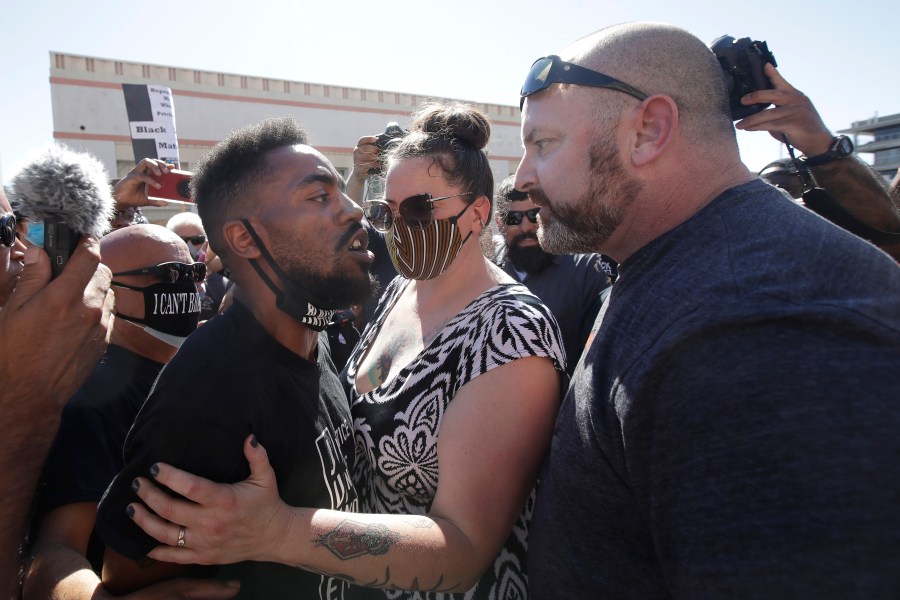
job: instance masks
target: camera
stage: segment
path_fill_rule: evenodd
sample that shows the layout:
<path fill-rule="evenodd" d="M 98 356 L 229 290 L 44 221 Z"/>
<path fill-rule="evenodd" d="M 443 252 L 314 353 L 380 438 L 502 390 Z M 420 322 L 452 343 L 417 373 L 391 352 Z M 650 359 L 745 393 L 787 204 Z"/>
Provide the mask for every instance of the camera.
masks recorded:
<path fill-rule="evenodd" d="M 149 197 L 159 198 L 165 200 L 189 203 L 193 202 L 191 198 L 189 186 L 190 180 L 192 176 L 191 172 L 175 169 L 170 169 L 168 173 L 154 178 L 163 186 L 157 190 L 149 186 L 147 192 Z"/>
<path fill-rule="evenodd" d="M 390 122 L 386 127 L 385 131 L 377 136 L 375 143 L 379 150 L 383 152 L 393 140 L 401 138 L 408 133 L 400 127 L 398 123 L 394 122 Z"/>
<path fill-rule="evenodd" d="M 398 123 L 391 122 L 387 124 L 384 132 L 376 136 L 375 146 L 379 149 L 379 154 L 383 153 L 390 144 L 406 135 L 408 132 L 400 127 Z M 383 166 L 369 168 L 368 175 L 380 175 L 383 171 Z"/>
<path fill-rule="evenodd" d="M 723 70 L 727 86 L 732 119 L 736 121 L 766 109 L 771 104 L 761 104 L 743 105 L 740 100 L 744 95 L 758 90 L 773 89 L 773 86 L 763 70 L 765 63 L 778 67 L 774 56 L 768 48 L 766 41 L 754 41 L 749 38 L 736 39 L 725 34 L 713 41 L 710 47 L 718 60 Z"/>
<path fill-rule="evenodd" d="M 43 220 L 44 224 L 44 239 L 43 248 L 50 260 L 52 279 L 61 274 L 71 255 L 75 250 L 82 235 L 75 231 L 67 224 L 65 216 L 55 215 L 45 215 Z"/>

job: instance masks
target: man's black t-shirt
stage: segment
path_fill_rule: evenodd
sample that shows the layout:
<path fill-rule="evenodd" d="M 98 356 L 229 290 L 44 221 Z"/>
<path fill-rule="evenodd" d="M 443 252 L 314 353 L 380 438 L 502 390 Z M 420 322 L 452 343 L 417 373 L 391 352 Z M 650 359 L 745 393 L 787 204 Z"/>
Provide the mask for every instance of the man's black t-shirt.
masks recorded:
<path fill-rule="evenodd" d="M 44 467 L 37 498 L 37 518 L 41 517 L 50 511 L 61 506 L 81 502 L 99 502 L 108 485 L 123 466 L 122 448 L 127 434 L 163 365 L 138 355 L 119 346 L 111 344 L 91 375 L 67 403 L 62 412 L 60 427 Z M 102 563 L 102 547 L 92 534 L 87 556 L 98 574 Z"/>
<path fill-rule="evenodd" d="M 97 530 L 104 542 L 126 557 L 139 560 L 158 543 L 141 531 L 124 512 L 128 504 L 139 500 L 130 487 L 134 477 L 145 475 L 154 462 L 165 462 L 220 483 L 240 482 L 250 474 L 242 449 L 244 440 L 252 432 L 265 447 L 278 480 L 280 496 L 288 505 L 357 511 L 357 496 L 347 472 L 355 457 L 349 408 L 328 353 L 328 342 L 323 333 L 319 338 L 317 364 L 309 363 L 272 339 L 246 308 L 236 302 L 227 312 L 196 330 L 164 369 L 125 442 L 125 466 L 107 490 L 98 510 Z M 216 576 L 222 580 L 241 580 L 241 598 L 344 598 L 347 583 L 279 564 L 248 562 L 220 567 Z"/>

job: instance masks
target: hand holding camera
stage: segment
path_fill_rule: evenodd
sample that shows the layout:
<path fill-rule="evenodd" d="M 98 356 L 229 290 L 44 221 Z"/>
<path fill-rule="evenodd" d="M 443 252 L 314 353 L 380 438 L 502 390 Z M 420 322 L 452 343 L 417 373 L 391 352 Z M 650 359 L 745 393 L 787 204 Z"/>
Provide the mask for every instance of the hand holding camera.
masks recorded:
<path fill-rule="evenodd" d="M 806 156 L 816 156 L 828 151 L 832 141 L 832 135 L 826 126 L 809 98 L 790 84 L 772 64 L 765 64 L 765 73 L 773 85 L 772 89 L 758 90 L 745 95 L 741 100 L 745 105 L 762 104 L 775 106 L 746 117 L 735 125 L 737 129 L 747 131 L 768 131 L 772 137 L 780 142 L 784 142 L 786 136 L 790 143 Z"/>
<path fill-rule="evenodd" d="M 347 194 L 358 203 L 362 201 L 367 180 L 370 176 L 383 174 L 383 153 L 390 143 L 404 136 L 407 132 L 400 127 L 396 122 L 390 122 L 382 134 L 362 136 L 358 141 L 353 153 L 353 170 L 348 179 Z"/>
<path fill-rule="evenodd" d="M 360 152 L 359 157 L 361 161 L 357 161 L 357 153 L 355 149 L 354 154 L 354 168 L 365 165 L 368 166 L 367 174 L 372 175 L 381 174 L 383 171 L 382 156 L 384 152 L 390 144 L 406 135 L 407 131 L 403 130 L 397 122 L 389 122 L 384 132 L 375 136 L 365 136 L 358 141 L 357 148 Z M 363 144 L 368 147 L 364 149 L 360 149 Z M 370 148 L 373 144 L 375 148 Z"/>

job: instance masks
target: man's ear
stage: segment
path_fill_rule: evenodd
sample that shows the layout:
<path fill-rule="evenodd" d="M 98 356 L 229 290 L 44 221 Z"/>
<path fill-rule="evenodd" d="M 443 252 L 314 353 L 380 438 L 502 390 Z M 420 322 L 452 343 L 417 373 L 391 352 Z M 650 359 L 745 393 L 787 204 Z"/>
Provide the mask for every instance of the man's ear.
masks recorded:
<path fill-rule="evenodd" d="M 259 258 L 261 253 L 245 225 L 241 220 L 235 219 L 226 222 L 223 226 L 224 239 L 234 256 L 249 260 Z"/>
<path fill-rule="evenodd" d="M 679 112 L 675 101 L 669 96 L 658 94 L 645 99 L 630 115 L 630 123 L 632 130 L 632 146 L 630 155 L 632 164 L 638 167 L 647 165 L 655 160 L 664 153 L 674 138 L 679 122 Z"/>

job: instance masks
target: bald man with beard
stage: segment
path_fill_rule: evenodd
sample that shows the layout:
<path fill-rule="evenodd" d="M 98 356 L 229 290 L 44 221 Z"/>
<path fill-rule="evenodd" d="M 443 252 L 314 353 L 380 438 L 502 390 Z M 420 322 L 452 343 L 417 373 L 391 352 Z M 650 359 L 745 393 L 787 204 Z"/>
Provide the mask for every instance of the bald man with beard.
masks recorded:
<path fill-rule="evenodd" d="M 113 274 L 112 288 L 116 298 L 116 316 L 107 352 L 85 384 L 65 405 L 59 432 L 47 460 L 39 491 L 32 564 L 25 580 L 24 598 L 80 598 L 98 600 L 112 596 L 102 587 L 99 576 L 104 547 L 93 533 L 97 506 L 109 482 L 123 466 L 122 449 L 127 432 L 161 370 L 175 354 L 180 341 L 198 324 L 199 300 L 177 305 L 183 309 L 167 315 L 171 326 L 154 319 L 152 313 L 168 294 L 197 294 L 193 273 L 206 272 L 203 264 L 194 266 L 186 244 L 175 233 L 156 225 L 135 225 L 111 232 L 101 240 L 101 259 Z M 238 591 L 218 582 L 173 580 L 138 591 L 130 598 L 229 598 Z M 172 268 L 182 272 L 171 276 Z"/>
<path fill-rule="evenodd" d="M 900 382 L 900 270 L 888 255 L 810 212 L 752 175 L 741 161 L 720 64 L 704 43 L 684 30 L 663 24 L 633 23 L 601 30 L 534 64 L 522 89 L 522 134 L 525 150 L 514 184 L 540 206 L 538 239 L 548 252 L 601 252 L 619 262 L 619 276 L 598 319 L 598 328 L 560 409 L 549 456 L 542 470 L 529 542 L 529 579 L 531 598 L 895 598 L 900 596 Z"/>

